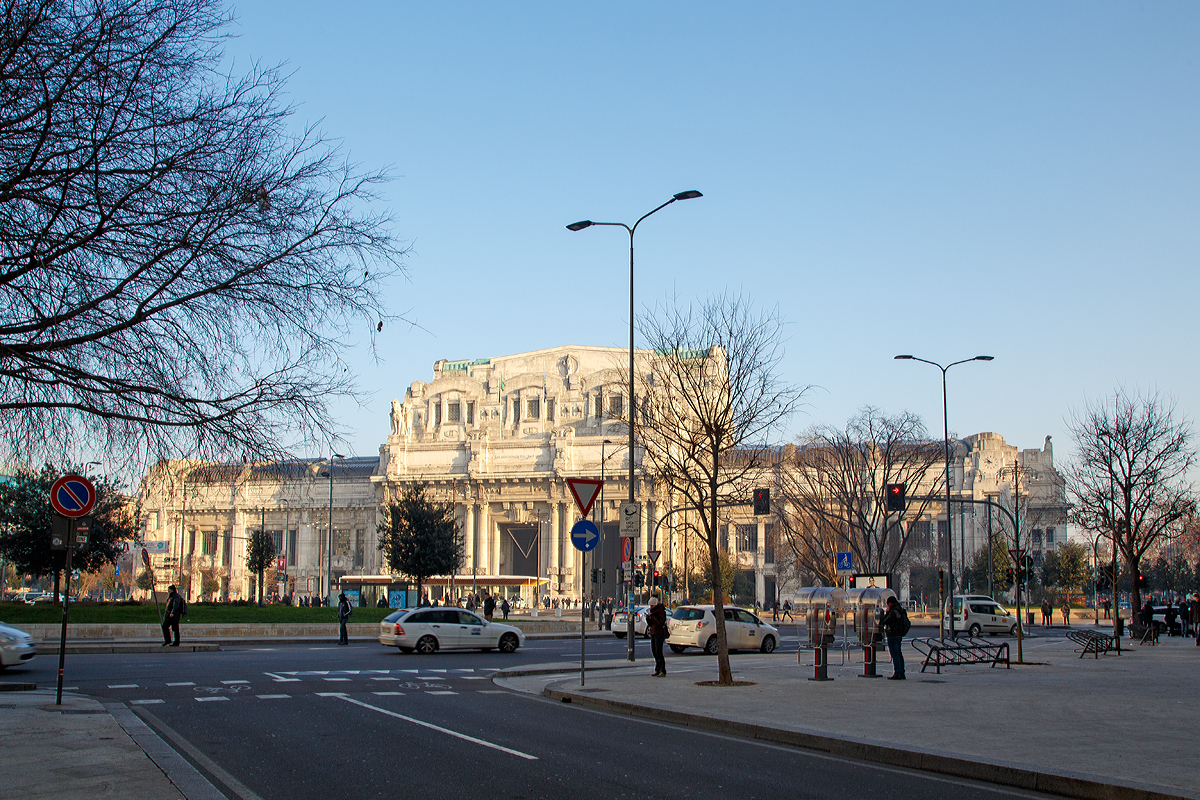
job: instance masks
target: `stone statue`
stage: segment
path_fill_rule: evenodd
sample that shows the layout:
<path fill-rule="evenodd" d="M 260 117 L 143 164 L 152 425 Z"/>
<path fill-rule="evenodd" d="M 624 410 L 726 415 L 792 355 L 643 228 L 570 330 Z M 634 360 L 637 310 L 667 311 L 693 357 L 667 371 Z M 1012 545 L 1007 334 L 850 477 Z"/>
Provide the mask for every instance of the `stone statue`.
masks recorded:
<path fill-rule="evenodd" d="M 407 411 L 402 403 L 397 399 L 393 399 L 391 413 L 391 433 L 407 440 L 410 436 L 411 432 L 410 423 Z"/>

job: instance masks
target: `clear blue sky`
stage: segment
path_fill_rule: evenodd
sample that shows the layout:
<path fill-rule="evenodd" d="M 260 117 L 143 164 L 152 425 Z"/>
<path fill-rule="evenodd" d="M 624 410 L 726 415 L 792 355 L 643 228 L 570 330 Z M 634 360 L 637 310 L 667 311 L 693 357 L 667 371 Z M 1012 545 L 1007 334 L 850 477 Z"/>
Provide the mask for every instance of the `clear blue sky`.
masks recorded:
<path fill-rule="evenodd" d="M 1065 421 L 1071 409 L 1123 386 L 1169 393 L 1189 417 L 1200 404 L 1195 365 L 1200 214 L 1200 3 L 506 3 L 323 3 L 258 1 L 240 4 L 230 56 L 288 63 L 297 126 L 317 121 L 364 167 L 389 166 L 397 178 L 383 189 L 399 237 L 413 243 L 408 277 L 388 287 L 389 303 L 424 328 L 385 328 L 376 366 L 363 348 L 352 356 L 370 401 L 337 409 L 350 434 L 344 453 L 373 455 L 388 433 L 388 404 L 414 380 L 430 380 L 434 360 L 487 357 L 567 344 L 627 345 L 627 243 L 619 229 L 567 232 L 565 224 L 584 218 L 630 222 L 680 190 L 699 189 L 706 197 L 669 207 L 642 226 L 637 241 L 637 304 L 735 290 L 781 310 L 790 322 L 785 376 L 816 386 L 794 432 L 821 421 L 840 425 L 863 404 L 920 412 L 935 435 L 941 428 L 940 377 L 933 367 L 891 360 L 903 352 L 945 362 L 984 353 L 997 360 L 951 370 L 950 427 L 961 435 L 991 429 L 1020 447 L 1037 447 L 1052 433 L 1060 459 L 1070 451 Z"/>

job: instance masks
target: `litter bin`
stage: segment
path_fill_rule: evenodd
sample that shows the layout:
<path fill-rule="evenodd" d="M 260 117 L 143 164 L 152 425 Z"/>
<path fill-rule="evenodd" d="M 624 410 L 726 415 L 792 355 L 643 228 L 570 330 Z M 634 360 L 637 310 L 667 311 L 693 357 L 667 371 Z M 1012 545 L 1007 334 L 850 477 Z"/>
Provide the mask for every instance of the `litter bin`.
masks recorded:
<path fill-rule="evenodd" d="M 1035 612 L 1031 611 L 1027 611 L 1027 627 L 1032 627 L 1035 623 Z"/>

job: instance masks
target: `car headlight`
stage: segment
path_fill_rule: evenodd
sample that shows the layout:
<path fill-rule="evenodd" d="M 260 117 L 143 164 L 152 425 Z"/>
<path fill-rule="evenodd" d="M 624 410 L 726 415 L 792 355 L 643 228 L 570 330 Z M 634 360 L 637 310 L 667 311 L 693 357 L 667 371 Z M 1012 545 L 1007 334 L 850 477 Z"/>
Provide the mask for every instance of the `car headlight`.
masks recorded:
<path fill-rule="evenodd" d="M 11 644 L 16 643 L 18 640 L 16 636 L 0 632 L 0 643 L 4 643 Z"/>

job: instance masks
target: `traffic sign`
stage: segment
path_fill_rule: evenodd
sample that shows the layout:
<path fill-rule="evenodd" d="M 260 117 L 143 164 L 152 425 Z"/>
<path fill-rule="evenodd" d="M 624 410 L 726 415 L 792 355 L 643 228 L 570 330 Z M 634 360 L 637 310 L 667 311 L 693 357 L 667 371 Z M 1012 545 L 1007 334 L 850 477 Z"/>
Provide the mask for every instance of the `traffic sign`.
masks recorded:
<path fill-rule="evenodd" d="M 286 560 L 284 556 L 279 556 L 277 559 L 277 570 L 285 570 L 286 566 Z"/>
<path fill-rule="evenodd" d="M 662 551 L 656 550 L 648 550 L 646 554 L 650 561 L 652 565 L 656 563 Z"/>
<path fill-rule="evenodd" d="M 639 537 L 641 530 L 641 504 L 636 502 L 626 502 L 621 504 L 620 511 L 620 535 L 626 537 Z"/>
<path fill-rule="evenodd" d="M 622 561 L 631 561 L 633 557 L 633 539 L 628 537 L 622 537 Z"/>
<path fill-rule="evenodd" d="M 142 561 L 145 566 L 150 567 L 150 557 L 147 548 L 142 548 L 141 555 Z"/>
<path fill-rule="evenodd" d="M 599 541 L 599 532 L 595 524 L 590 521 L 585 519 L 578 522 L 572 527 L 570 534 L 571 542 L 574 547 L 582 552 L 588 552 L 595 548 Z"/>
<path fill-rule="evenodd" d="M 836 569 L 839 573 L 844 572 L 853 572 L 853 556 L 852 552 L 838 552 L 836 555 Z"/>
<path fill-rule="evenodd" d="M 95 503 L 96 493 L 94 486 L 86 477 L 72 474 L 60 477 L 52 486 L 50 496 L 52 508 L 65 517 L 76 518 L 87 515 L 92 509 Z"/>
<path fill-rule="evenodd" d="M 1019 565 L 1026 550 L 1019 548 L 1010 548 L 1009 552 L 1014 562 L 1015 562 Z"/>
<path fill-rule="evenodd" d="M 578 478 L 569 478 L 566 480 L 569 489 L 577 504 L 582 516 L 586 517 L 590 512 L 592 506 L 599 492 L 603 482 L 599 480 Z"/>

